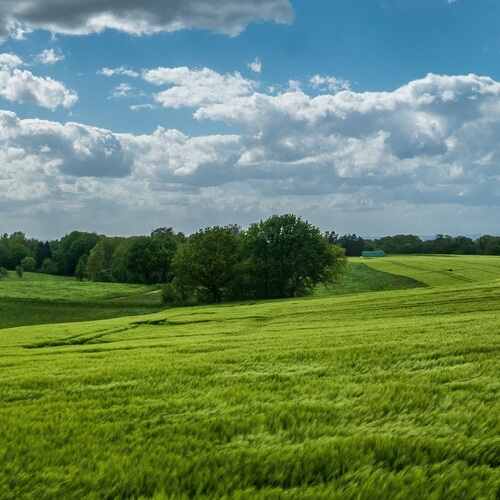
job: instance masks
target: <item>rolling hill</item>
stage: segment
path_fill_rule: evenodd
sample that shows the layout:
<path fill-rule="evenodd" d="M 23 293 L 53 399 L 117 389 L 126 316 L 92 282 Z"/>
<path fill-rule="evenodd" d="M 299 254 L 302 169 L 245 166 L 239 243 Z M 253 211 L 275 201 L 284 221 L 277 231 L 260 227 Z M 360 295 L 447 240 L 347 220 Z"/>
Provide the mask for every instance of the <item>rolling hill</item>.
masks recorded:
<path fill-rule="evenodd" d="M 0 498 L 308 498 L 312 499 L 469 498 L 497 499 L 500 491 L 500 259 L 476 257 L 391 257 L 362 263 L 379 272 L 387 271 L 421 285 L 412 288 L 328 296 L 289 300 L 167 310 L 147 315 L 69 324 L 24 327 L 0 331 Z"/>

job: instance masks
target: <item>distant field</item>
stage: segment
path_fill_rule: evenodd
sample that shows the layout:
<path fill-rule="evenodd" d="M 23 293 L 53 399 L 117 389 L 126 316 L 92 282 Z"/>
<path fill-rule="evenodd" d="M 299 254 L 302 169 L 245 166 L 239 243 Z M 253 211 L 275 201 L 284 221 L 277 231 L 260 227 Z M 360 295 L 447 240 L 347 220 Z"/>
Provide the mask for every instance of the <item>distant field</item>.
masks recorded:
<path fill-rule="evenodd" d="M 430 286 L 464 285 L 472 283 L 500 280 L 500 256 L 434 256 L 392 256 L 376 259 L 355 259 L 354 262 L 362 262 L 374 269 L 385 272 L 408 277 Z"/>
<path fill-rule="evenodd" d="M 320 286 L 316 289 L 314 295 L 317 297 L 324 297 L 378 291 L 383 291 L 416 288 L 426 286 L 416 280 L 406 276 L 397 275 L 375 269 L 357 259 L 351 259 L 345 276 L 337 283 L 328 287 Z"/>
<path fill-rule="evenodd" d="M 153 312 L 161 308 L 160 295 L 155 292 L 155 287 L 123 284 L 82 282 L 69 278 L 33 273 L 25 273 L 23 278 L 19 278 L 11 271 L 8 278 L 0 280 L 0 328 L 5 328 L 22 325 L 71 322 L 102 319 Z"/>
<path fill-rule="evenodd" d="M 466 270 L 467 258 L 391 257 L 366 262 L 368 266 L 416 278 L 430 286 L 422 288 L 241 305 L 173 309 L 151 315 L 82 323 L 0 330 L 0 499 L 37 498 L 86 498 L 393 499 L 499 499 L 500 487 L 500 260 L 474 257 Z M 355 268 L 372 284 L 374 275 L 361 268 Z"/>
<path fill-rule="evenodd" d="M 32 273 L 25 273 L 23 278 L 18 278 L 14 272 L 10 272 L 8 278 L 0 281 L 0 329 L 21 326 L 86 321 L 104 319 L 155 312 L 163 308 L 158 287 L 112 283 L 81 282 L 71 278 Z M 315 296 L 330 296 L 374 291 L 413 288 L 423 285 L 411 278 L 393 275 L 373 269 L 361 263 L 353 263 L 342 281 L 330 288 L 319 287 Z"/>
<path fill-rule="evenodd" d="M 37 273 L 24 273 L 23 278 L 19 278 L 14 272 L 10 272 L 8 278 L 0 281 L 0 298 L 16 298 L 35 299 L 91 301 L 106 300 L 132 296 L 146 293 L 155 289 L 155 287 L 115 283 L 98 283 L 86 281 L 81 282 L 73 278 L 48 275 Z"/>

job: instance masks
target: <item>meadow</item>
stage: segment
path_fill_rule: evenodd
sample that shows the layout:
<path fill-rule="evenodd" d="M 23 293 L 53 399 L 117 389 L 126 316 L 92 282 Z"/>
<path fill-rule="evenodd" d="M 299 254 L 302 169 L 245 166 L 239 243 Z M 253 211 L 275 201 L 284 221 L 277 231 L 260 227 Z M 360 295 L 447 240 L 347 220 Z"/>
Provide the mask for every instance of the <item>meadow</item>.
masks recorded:
<path fill-rule="evenodd" d="M 383 499 L 394 498 L 499 499 L 500 490 L 500 258 L 418 256 L 353 261 L 350 273 L 337 290 L 321 290 L 317 296 L 301 299 L 163 310 L 152 314 L 78 323 L 24 327 L 0 330 L 0 498 L 228 498 Z"/>
<path fill-rule="evenodd" d="M 151 313 L 161 309 L 161 298 L 157 287 L 129 284 L 81 282 L 71 278 L 34 273 L 25 273 L 21 279 L 14 272 L 10 272 L 7 278 L 0 280 L 0 329 L 24 325 L 33 325 L 106 319 L 120 316 Z"/>

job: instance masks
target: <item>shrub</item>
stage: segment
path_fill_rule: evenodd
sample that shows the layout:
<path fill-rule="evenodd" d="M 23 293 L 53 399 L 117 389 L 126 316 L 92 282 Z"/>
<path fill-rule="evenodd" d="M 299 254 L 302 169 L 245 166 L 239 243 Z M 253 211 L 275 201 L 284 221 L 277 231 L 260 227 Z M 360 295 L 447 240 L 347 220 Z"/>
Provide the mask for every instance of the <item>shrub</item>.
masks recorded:
<path fill-rule="evenodd" d="M 22 266 L 23 265 L 20 265 L 16 266 L 16 273 L 19 278 L 23 278 L 24 270 Z"/>
<path fill-rule="evenodd" d="M 21 262 L 21 265 L 23 269 L 27 272 L 34 272 L 36 269 L 36 260 L 32 257 L 27 256 L 29 257 L 25 257 Z"/>
<path fill-rule="evenodd" d="M 52 259 L 48 258 L 46 258 L 43 262 L 41 269 L 41 272 L 47 274 L 57 274 L 57 265 Z"/>
<path fill-rule="evenodd" d="M 177 280 L 175 279 L 169 283 L 164 285 L 162 289 L 162 298 L 163 304 L 171 306 L 178 306 L 195 305 L 197 302 L 195 291 L 192 287 L 184 286 Z"/>
<path fill-rule="evenodd" d="M 4 267 L 0 267 L 0 279 L 6 278 L 8 276 L 8 272 L 6 268 Z"/>

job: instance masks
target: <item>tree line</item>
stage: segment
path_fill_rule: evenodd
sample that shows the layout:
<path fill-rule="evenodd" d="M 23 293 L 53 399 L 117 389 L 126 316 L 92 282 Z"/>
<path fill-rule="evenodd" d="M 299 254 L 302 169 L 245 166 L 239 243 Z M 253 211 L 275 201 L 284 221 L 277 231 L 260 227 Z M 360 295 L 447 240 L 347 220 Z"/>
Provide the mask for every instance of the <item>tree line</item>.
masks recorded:
<path fill-rule="evenodd" d="M 332 283 L 340 277 L 346 268 L 345 252 L 340 246 L 331 243 L 319 229 L 298 217 L 290 214 L 270 217 L 243 230 L 235 225 L 202 229 L 189 236 L 176 232 L 171 228 L 158 228 L 148 236 L 124 237 L 109 237 L 92 233 L 75 231 L 58 240 L 43 242 L 27 238 L 22 232 L 3 236 L 0 240 L 0 267 L 12 269 L 21 267 L 26 271 L 35 271 L 66 276 L 73 276 L 81 280 L 153 284 L 163 284 L 163 295 L 165 303 L 176 304 L 215 303 L 229 300 L 294 297 L 307 294 L 319 283 Z"/>
<path fill-rule="evenodd" d="M 365 239 L 355 234 L 338 235 L 334 232 L 330 232 L 326 235 L 330 242 L 344 248 L 347 256 L 361 256 L 363 251 L 382 250 L 387 254 L 446 254 L 469 255 L 500 255 L 500 236 L 485 235 L 475 239 L 463 236 L 438 235 L 434 238 L 424 240 L 418 236 L 409 234 L 403 235 L 388 236 L 377 239 Z"/>
<path fill-rule="evenodd" d="M 57 240 L 43 241 L 27 238 L 25 234 L 18 232 L 0 237 L 0 279 L 5 275 L 6 269 L 16 270 L 20 277 L 24 271 L 76 277 L 81 280 L 152 284 L 163 284 L 163 295 L 165 302 L 173 304 L 194 304 L 240 299 L 293 297 L 307 294 L 319 283 L 331 283 L 340 278 L 346 267 L 346 256 L 360 256 L 364 250 L 382 250 L 389 254 L 463 254 L 500 255 L 500 236 L 483 236 L 475 240 L 462 236 L 438 235 L 435 239 L 424 240 L 414 235 L 389 236 L 378 239 L 365 239 L 354 234 L 340 235 L 332 231 L 323 233 L 316 227 L 296 216 L 290 214 L 270 217 L 243 230 L 235 225 L 202 229 L 189 236 L 169 228 L 158 228 L 148 236 L 112 237 L 86 232 L 74 231 Z"/>

